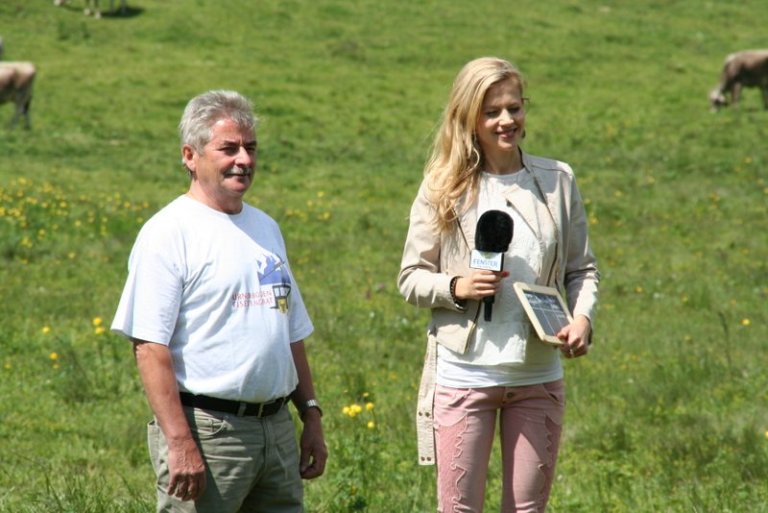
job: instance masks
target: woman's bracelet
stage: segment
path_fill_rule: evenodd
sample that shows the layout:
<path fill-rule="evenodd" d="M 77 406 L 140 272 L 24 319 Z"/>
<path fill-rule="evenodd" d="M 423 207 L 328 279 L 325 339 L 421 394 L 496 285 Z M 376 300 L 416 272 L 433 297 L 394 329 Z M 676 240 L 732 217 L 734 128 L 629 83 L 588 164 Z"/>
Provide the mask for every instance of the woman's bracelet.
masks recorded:
<path fill-rule="evenodd" d="M 458 279 L 459 281 L 460 276 L 455 276 L 451 278 L 449 287 L 450 293 L 450 295 L 455 304 L 461 304 L 461 300 L 456 296 L 456 286 Z"/>

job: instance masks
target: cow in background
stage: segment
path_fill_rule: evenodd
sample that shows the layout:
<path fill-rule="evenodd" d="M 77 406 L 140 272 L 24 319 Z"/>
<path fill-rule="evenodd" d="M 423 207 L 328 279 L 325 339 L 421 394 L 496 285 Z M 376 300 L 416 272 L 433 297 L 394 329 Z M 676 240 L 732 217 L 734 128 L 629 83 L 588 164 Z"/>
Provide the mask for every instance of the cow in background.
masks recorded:
<path fill-rule="evenodd" d="M 719 84 L 710 92 L 709 97 L 712 112 L 717 111 L 721 107 L 731 104 L 735 106 L 739 103 L 742 87 L 756 87 L 761 89 L 764 107 L 768 110 L 768 49 L 761 50 L 750 50 L 733 53 L 727 56 L 724 62 Z"/>
<path fill-rule="evenodd" d="M 96 18 L 100 18 L 102 13 L 99 7 L 99 0 L 84 0 L 85 5 L 84 10 L 85 15 L 92 15 Z M 120 0 L 120 14 L 124 15 L 127 7 L 126 2 L 127 0 Z M 59 6 L 65 5 L 69 0 L 54 0 L 54 5 Z M 115 0 L 110 0 L 110 6 L 109 13 L 115 13 Z"/>
<path fill-rule="evenodd" d="M 10 124 L 10 128 L 14 128 L 20 117 L 24 116 L 25 120 L 25 126 L 28 130 L 31 127 L 30 122 L 29 111 L 32 94 L 32 88 L 36 74 L 36 68 L 31 62 L 5 62 L 1 60 L 4 48 L 2 37 L 0 37 L 0 105 L 9 101 L 15 104 L 15 112 Z"/>
<path fill-rule="evenodd" d="M 6 102 L 12 102 L 15 106 L 15 112 L 10 124 L 10 128 L 13 129 L 21 117 L 24 116 L 24 125 L 28 130 L 31 126 L 30 121 L 30 105 L 32 97 L 32 90 L 34 81 L 36 74 L 36 67 L 30 62 L 8 62 L 2 61 L 0 64 L 0 105 Z"/>

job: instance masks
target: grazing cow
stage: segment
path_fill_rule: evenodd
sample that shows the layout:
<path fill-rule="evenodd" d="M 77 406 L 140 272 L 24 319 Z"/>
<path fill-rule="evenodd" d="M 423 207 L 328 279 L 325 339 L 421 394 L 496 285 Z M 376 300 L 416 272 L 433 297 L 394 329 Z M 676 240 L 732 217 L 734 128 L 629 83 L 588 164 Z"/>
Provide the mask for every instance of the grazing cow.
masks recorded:
<path fill-rule="evenodd" d="M 721 107 L 731 104 L 735 106 L 739 103 L 742 87 L 756 87 L 761 89 L 764 106 L 768 110 L 768 49 L 761 50 L 751 50 L 739 52 L 728 55 L 724 62 L 719 84 L 710 92 L 709 97 L 712 112 L 716 111 Z"/>
<path fill-rule="evenodd" d="M 99 0 L 84 0 L 85 7 L 84 10 L 85 15 L 92 15 L 96 18 L 101 18 L 101 11 L 99 7 Z M 120 0 L 120 14 L 125 14 L 127 6 L 126 5 L 126 0 Z M 69 0 L 54 0 L 54 5 L 59 6 L 66 4 Z M 110 0 L 110 13 L 115 13 L 114 8 L 115 0 Z"/>
<path fill-rule="evenodd" d="M 9 101 L 15 104 L 15 112 L 10 124 L 11 130 L 15 127 L 20 117 L 24 116 L 24 126 L 28 129 L 31 127 L 29 110 L 32 96 L 32 89 L 36 73 L 36 69 L 33 63 L 27 62 L 0 62 L 0 105 Z"/>

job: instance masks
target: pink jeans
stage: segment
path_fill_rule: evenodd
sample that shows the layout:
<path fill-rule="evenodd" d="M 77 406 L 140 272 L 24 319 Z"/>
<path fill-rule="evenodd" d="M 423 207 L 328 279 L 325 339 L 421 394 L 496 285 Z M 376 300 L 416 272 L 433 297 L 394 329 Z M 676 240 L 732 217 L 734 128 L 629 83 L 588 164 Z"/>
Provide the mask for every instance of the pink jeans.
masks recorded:
<path fill-rule="evenodd" d="M 552 484 L 562 428 L 565 400 L 563 380 L 549 383 L 516 387 L 495 387 L 471 389 L 450 388 L 438 385 L 436 389 L 434 415 L 437 459 L 438 511 L 442 513 L 482 513 L 487 474 L 497 415 L 500 410 L 500 423 L 503 476 L 502 513 L 543 513 L 546 508 Z"/>

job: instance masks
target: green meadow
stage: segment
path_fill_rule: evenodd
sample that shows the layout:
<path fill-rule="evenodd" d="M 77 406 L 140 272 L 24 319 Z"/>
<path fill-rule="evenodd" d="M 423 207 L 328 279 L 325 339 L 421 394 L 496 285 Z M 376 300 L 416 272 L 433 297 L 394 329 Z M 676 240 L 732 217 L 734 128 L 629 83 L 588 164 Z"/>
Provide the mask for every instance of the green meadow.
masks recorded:
<path fill-rule="evenodd" d="M 487 54 L 509 58 L 525 72 L 530 99 L 525 150 L 571 163 L 585 199 L 602 276 L 595 344 L 588 357 L 565 362 L 569 405 L 550 513 L 768 512 L 768 144 L 768 117 L 756 89 L 745 90 L 741 108 L 709 113 L 707 98 L 728 52 L 768 46 L 765 0 L 715 1 L 686 0 L 414 1 L 362 0 L 130 0 L 125 16 L 84 17 L 80 0 L 55 8 L 50 0 L 1 0 L 0 25 L 7 60 L 31 60 L 38 66 L 30 131 L 6 129 L 13 107 L 0 105 L 0 453 L 0 512 L 133 513 L 154 511 L 153 475 L 146 451 L 145 426 L 150 416 L 128 342 L 108 332 L 125 276 L 129 251 L 142 222 L 187 188 L 175 127 L 188 98 L 211 88 L 236 89 L 251 98 L 260 117 L 258 173 L 248 198 L 282 225 L 292 264 L 317 330 L 307 341 L 331 456 L 325 476 L 306 485 L 307 512 L 421 513 L 435 510 L 434 469 L 417 465 L 414 413 L 429 313 L 406 304 L 395 287 L 409 207 L 419 184 L 432 135 L 456 73 L 467 60 Z M 500 468 L 495 447 L 485 510 L 499 511 Z"/>

